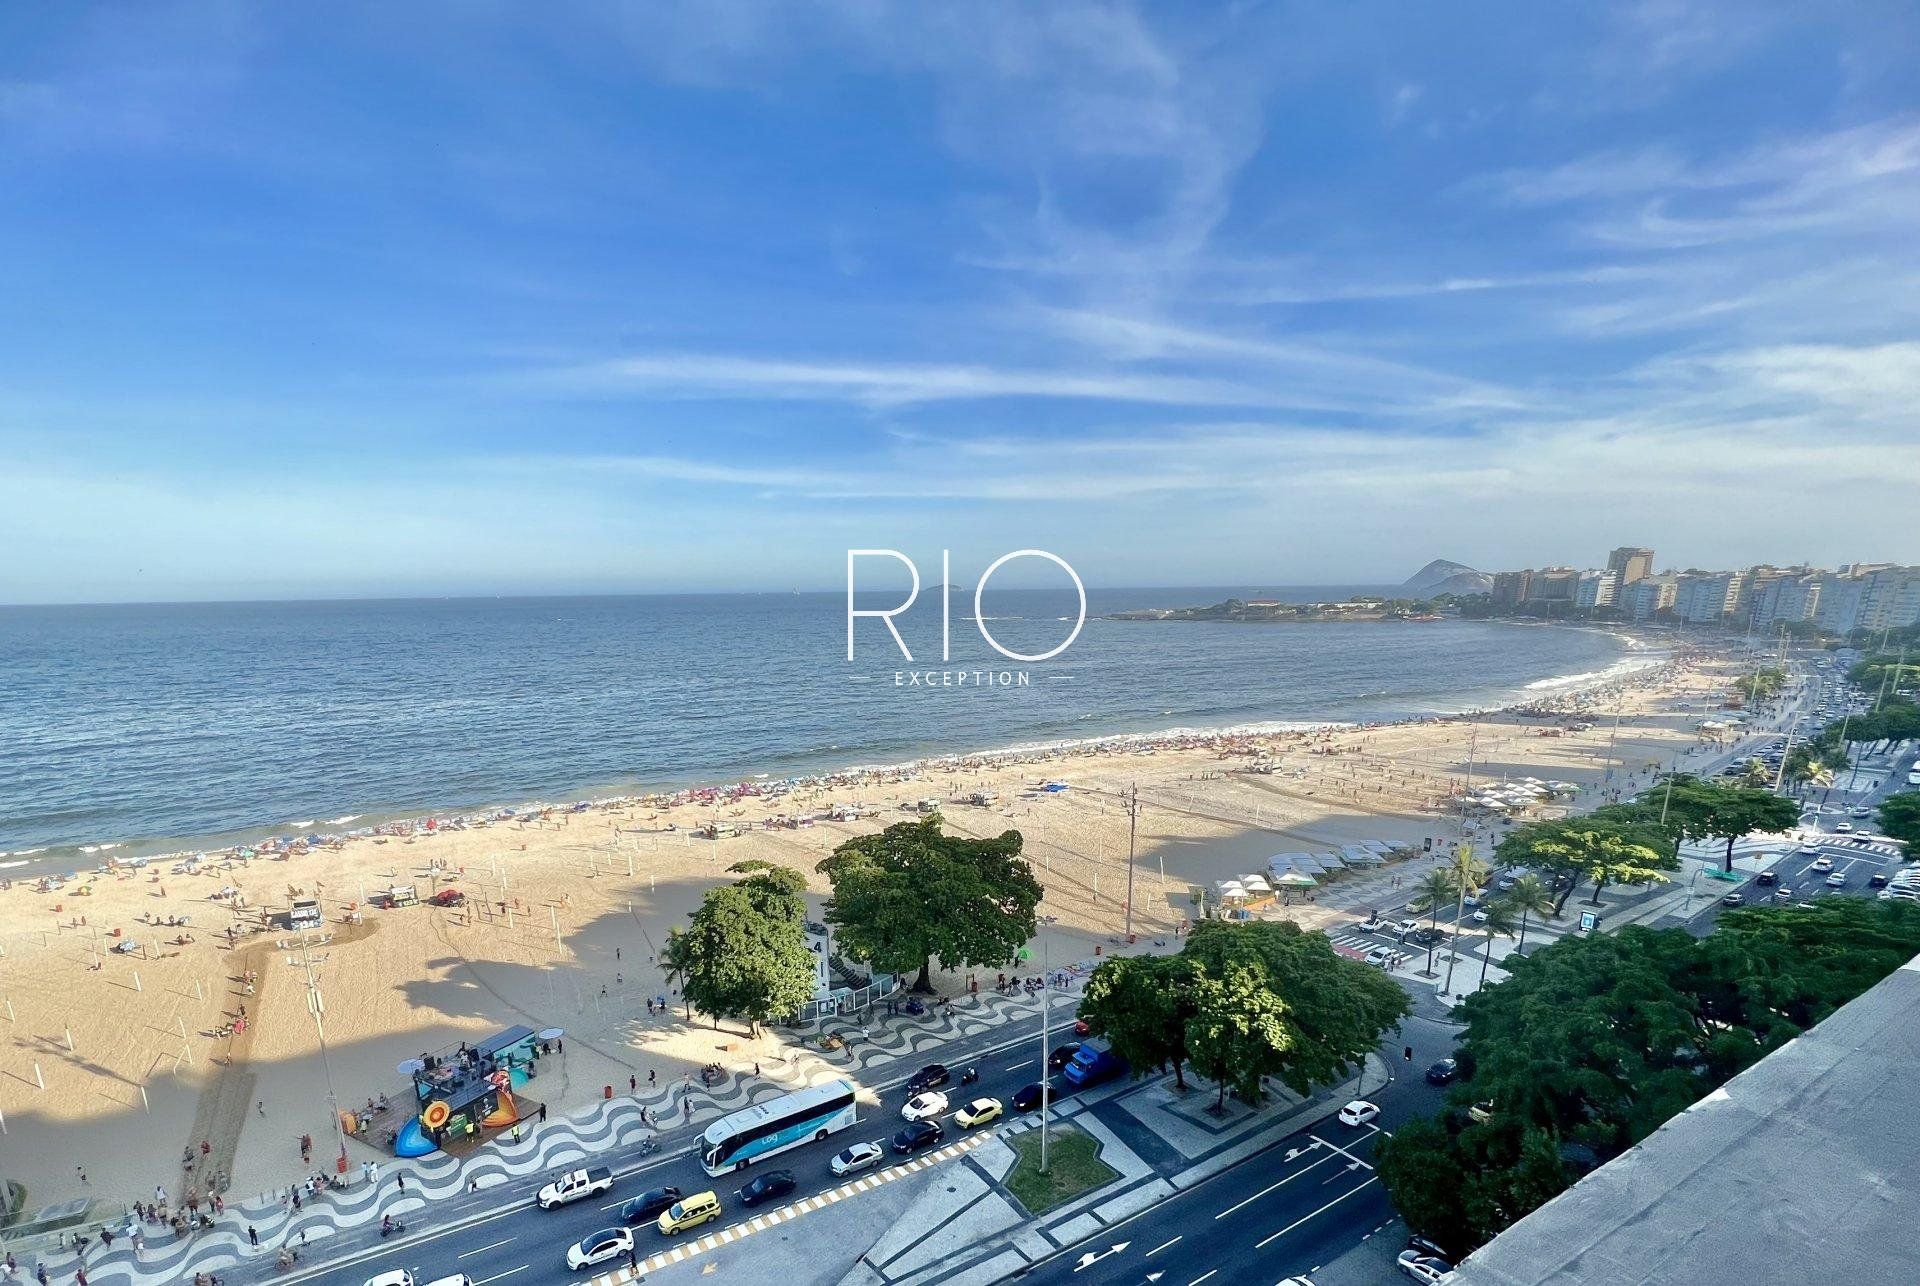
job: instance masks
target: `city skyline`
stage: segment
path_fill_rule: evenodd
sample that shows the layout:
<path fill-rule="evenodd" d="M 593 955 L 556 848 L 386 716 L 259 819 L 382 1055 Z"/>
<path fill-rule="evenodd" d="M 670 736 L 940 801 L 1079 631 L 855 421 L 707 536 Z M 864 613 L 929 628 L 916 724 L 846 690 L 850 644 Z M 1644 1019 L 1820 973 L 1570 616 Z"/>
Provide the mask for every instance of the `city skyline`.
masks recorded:
<path fill-rule="evenodd" d="M 1701 565 L 1846 561 L 1861 544 L 1916 563 L 1920 259 L 1920 95 L 1907 72 L 1919 21 L 1910 11 L 1661 1 L 1611 8 L 1412 14 L 1375 5 L 1303 15 L 1253 7 L 1206 14 L 1165 6 L 654 6 L 614 15 L 443 12 L 443 22 L 192 5 L 12 11 L 0 60 L 0 239 L 12 268 L 0 328 L 0 602 L 831 588 L 846 547 L 896 547 L 982 566 L 1010 548 L 1055 549 L 1096 585 L 1394 583 L 1433 556 L 1494 568 L 1603 548 L 1633 530 Z"/>

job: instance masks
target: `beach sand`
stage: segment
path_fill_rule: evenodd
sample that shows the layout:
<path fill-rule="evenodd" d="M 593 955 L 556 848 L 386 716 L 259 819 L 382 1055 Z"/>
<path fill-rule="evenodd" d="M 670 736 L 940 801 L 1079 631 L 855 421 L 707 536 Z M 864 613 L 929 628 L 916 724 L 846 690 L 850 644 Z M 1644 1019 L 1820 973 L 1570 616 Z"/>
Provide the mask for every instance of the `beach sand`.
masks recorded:
<path fill-rule="evenodd" d="M 664 1084 L 715 1060 L 743 1070 L 779 1052 L 780 1032 L 751 1041 L 735 1030 L 646 1013 L 646 998 L 670 991 L 654 961 L 661 943 L 733 862 L 756 857 L 803 871 L 816 904 L 828 890 L 813 866 L 844 839 L 911 817 L 914 801 L 997 791 L 992 806 L 942 802 L 948 829 L 980 836 L 1018 828 L 1046 891 L 1050 959 L 1060 963 L 1124 949 L 1128 789 L 1139 788 L 1133 950 L 1155 949 L 1192 911 L 1188 888 L 1264 869 L 1268 855 L 1373 839 L 1447 842 L 1463 832 L 1444 800 L 1465 782 L 1471 749 L 1476 784 L 1524 774 L 1625 790 L 1700 744 L 1695 725 L 1713 709 L 1733 674 L 1730 663 L 1695 656 L 1562 700 L 1582 703 L 1594 725 L 1584 732 L 1542 736 L 1543 721 L 1504 714 L 1180 744 L 1106 745 L 1020 758 L 977 757 L 785 795 L 554 811 L 481 827 L 347 841 L 343 846 L 180 876 L 155 866 L 93 878 L 89 897 L 19 885 L 0 893 L 1 1175 L 27 1185 L 29 1209 L 83 1193 L 117 1203 L 184 1189 L 181 1154 L 207 1141 L 237 1197 L 288 1185 L 308 1173 L 296 1141 L 311 1134 L 318 1165 L 334 1155 L 328 1075 L 343 1107 L 407 1091 L 395 1065 L 422 1052 L 517 1024 L 566 1029 L 565 1053 L 538 1080 L 538 1096 L 555 1112 L 584 1105 L 654 1071 Z M 327 1020 L 325 1059 L 306 998 L 307 967 L 294 935 L 276 928 L 229 949 L 223 933 L 237 913 L 209 896 L 228 883 L 244 891 L 250 914 L 285 911 L 296 889 L 322 899 L 328 926 L 310 953 Z M 368 896 L 394 883 L 465 891 L 467 908 L 368 909 Z M 862 804 L 861 820 L 761 829 L 763 820 Z M 717 819 L 750 829 L 729 840 L 696 839 L 694 829 Z M 1308 904 L 1282 912 L 1311 926 L 1339 921 L 1342 914 Z M 143 943 L 139 954 L 104 952 L 114 930 Z M 150 927 L 143 916 L 190 915 L 188 930 Z M 1271 752 L 1272 774 L 1247 772 L 1255 748 Z M 385 1154 L 350 1140 L 351 1165 Z M 218 1036 L 245 1005 L 247 1031 Z"/>

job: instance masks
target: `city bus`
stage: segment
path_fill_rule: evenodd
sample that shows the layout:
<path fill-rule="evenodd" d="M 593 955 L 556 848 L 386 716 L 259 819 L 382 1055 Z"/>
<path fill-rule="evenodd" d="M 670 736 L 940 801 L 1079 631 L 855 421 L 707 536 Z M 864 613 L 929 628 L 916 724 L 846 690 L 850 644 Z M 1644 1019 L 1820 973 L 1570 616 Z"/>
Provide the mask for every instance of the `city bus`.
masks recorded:
<path fill-rule="evenodd" d="M 702 1134 L 701 1160 L 708 1174 L 717 1177 L 746 1167 L 758 1161 L 827 1136 L 856 1123 L 855 1087 L 847 1080 L 837 1079 L 795 1091 L 735 1112 L 712 1123 Z"/>

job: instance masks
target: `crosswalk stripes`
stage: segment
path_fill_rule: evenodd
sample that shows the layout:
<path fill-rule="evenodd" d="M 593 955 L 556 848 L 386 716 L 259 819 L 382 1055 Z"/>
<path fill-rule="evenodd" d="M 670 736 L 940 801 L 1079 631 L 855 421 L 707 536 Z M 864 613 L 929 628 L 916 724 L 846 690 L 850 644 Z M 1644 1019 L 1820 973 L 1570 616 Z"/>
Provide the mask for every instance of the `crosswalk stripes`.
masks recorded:
<path fill-rule="evenodd" d="M 998 1131 L 982 1130 L 901 1163 L 870 1174 L 823 1192 L 691 1241 L 678 1244 L 641 1261 L 638 1270 L 623 1267 L 590 1278 L 590 1286 L 619 1286 L 644 1279 L 645 1274 L 731 1243 L 878 1186 L 954 1158 L 979 1145 Z"/>

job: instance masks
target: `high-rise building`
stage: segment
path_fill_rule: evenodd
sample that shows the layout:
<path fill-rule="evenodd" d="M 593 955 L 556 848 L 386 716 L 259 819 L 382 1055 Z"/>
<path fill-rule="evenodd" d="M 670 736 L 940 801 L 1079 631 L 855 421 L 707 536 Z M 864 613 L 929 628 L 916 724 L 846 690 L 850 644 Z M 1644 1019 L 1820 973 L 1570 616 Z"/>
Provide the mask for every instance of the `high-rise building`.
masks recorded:
<path fill-rule="evenodd" d="M 1527 598 L 1533 574 L 1532 569 L 1496 573 L 1493 577 L 1491 592 L 1492 603 L 1497 608 L 1512 608 Z"/>
<path fill-rule="evenodd" d="M 1857 628 L 1876 630 L 1904 627 L 1920 623 L 1920 567 L 1888 567 L 1874 570 L 1862 578 L 1862 593 Z"/>
<path fill-rule="evenodd" d="M 1769 632 L 1778 624 L 1794 624 L 1813 621 L 1818 607 L 1823 577 L 1818 574 L 1806 574 L 1789 578 L 1770 580 L 1749 596 L 1751 626 L 1758 631 Z"/>
<path fill-rule="evenodd" d="M 1837 634 L 1845 635 L 1858 628 L 1865 581 L 1862 577 L 1840 573 L 1826 573 L 1820 579 L 1815 620 L 1820 629 Z"/>
<path fill-rule="evenodd" d="M 1617 585 L 1624 587 L 1653 575 L 1654 550 L 1643 547 L 1619 547 L 1610 552 L 1606 569 L 1615 574 Z"/>
<path fill-rule="evenodd" d="M 1695 624 L 1719 624 L 1726 620 L 1738 596 L 1743 578 L 1741 572 L 1689 572 L 1678 577 L 1672 611 L 1678 619 Z"/>
<path fill-rule="evenodd" d="M 1573 605 L 1579 573 L 1571 567 L 1546 567 L 1532 573 L 1524 600 L 1530 602 Z"/>
<path fill-rule="evenodd" d="M 1623 588 L 1619 604 L 1629 612 L 1635 621 L 1645 621 L 1673 608 L 1677 591 L 1677 578 L 1671 575 L 1644 577 Z"/>
<path fill-rule="evenodd" d="M 1574 606 L 1584 609 L 1614 605 L 1618 588 L 1616 575 L 1611 570 L 1591 569 L 1579 573 L 1575 591 Z"/>

